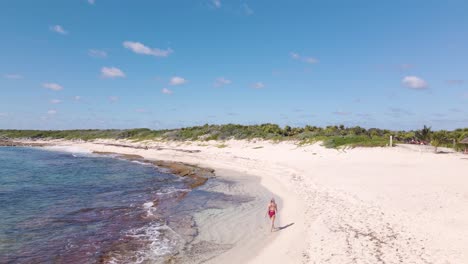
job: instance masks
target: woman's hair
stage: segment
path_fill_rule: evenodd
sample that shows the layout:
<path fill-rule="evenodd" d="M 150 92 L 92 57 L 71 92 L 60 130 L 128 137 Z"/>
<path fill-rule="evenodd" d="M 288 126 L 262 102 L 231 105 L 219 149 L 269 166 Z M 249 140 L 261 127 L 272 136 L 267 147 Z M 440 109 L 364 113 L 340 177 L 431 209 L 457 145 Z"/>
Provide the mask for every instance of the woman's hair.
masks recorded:
<path fill-rule="evenodd" d="M 273 198 L 271 198 L 270 202 L 275 203 L 275 199 Z"/>

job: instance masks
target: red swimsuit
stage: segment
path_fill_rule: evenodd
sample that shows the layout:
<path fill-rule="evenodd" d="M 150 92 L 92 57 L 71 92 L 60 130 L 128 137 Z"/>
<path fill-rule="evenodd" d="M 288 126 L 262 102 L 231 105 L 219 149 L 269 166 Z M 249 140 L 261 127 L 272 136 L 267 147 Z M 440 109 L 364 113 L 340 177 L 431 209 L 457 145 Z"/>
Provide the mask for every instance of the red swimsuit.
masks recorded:
<path fill-rule="evenodd" d="M 269 212 L 268 213 L 270 218 L 272 218 L 275 214 L 275 210 L 269 210 Z"/>

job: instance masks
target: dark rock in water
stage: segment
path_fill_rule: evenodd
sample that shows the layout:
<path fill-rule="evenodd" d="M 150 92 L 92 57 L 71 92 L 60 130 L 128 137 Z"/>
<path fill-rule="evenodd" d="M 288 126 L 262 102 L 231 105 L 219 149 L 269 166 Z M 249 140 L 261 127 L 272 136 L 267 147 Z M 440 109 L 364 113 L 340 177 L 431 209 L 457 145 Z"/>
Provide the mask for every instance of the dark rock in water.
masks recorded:
<path fill-rule="evenodd" d="M 152 208 L 153 207 L 157 207 L 159 203 L 159 199 L 155 199 L 153 202 Z"/>
<path fill-rule="evenodd" d="M 143 161 L 144 159 L 142 156 L 133 154 L 123 154 L 111 152 L 107 152 L 95 151 L 92 153 L 102 155 L 114 155 L 127 160 L 134 160 Z"/>
<path fill-rule="evenodd" d="M 25 143 L 11 140 L 7 139 L 0 139 L 0 146 L 17 147 L 42 147 L 50 145 L 51 144 L 41 143 Z"/>
<path fill-rule="evenodd" d="M 192 189 L 205 184 L 208 178 L 216 176 L 213 169 L 199 167 L 195 165 L 188 164 L 180 162 L 162 161 L 149 161 L 153 164 L 159 167 L 168 169 L 170 173 L 184 177 L 189 177 L 193 179 L 193 182 L 189 185 Z"/>
<path fill-rule="evenodd" d="M 167 169 L 169 173 L 177 175 L 183 177 L 190 177 L 193 181 L 189 185 L 190 188 L 193 189 L 202 185 L 205 184 L 208 179 L 215 176 L 215 170 L 210 168 L 205 168 L 194 165 L 181 162 L 170 161 L 154 160 L 148 160 L 143 157 L 139 155 L 127 154 L 123 154 L 111 152 L 100 152 L 96 151 L 92 153 L 104 155 L 112 155 L 121 158 L 129 160 L 134 160 L 154 165 L 161 168 Z"/>

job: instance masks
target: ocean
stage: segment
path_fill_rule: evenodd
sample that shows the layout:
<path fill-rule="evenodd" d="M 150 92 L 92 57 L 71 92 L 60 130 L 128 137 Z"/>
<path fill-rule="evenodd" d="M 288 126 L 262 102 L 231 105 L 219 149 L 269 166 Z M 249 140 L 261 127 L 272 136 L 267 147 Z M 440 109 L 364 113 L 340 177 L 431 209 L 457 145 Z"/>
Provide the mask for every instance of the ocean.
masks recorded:
<path fill-rule="evenodd" d="M 194 215 L 204 211 L 232 208 L 252 201 L 252 197 L 228 194 L 209 190 L 221 185 L 232 184 L 215 178 L 208 181 L 205 185 L 192 190 L 189 186 L 189 179 L 166 173 L 152 165 L 88 153 L 53 151 L 36 148 L 12 147 L 0 147 L 0 263 L 151 263 L 186 262 L 184 256 L 190 255 L 191 244 L 198 234 L 198 230 Z M 230 249 L 228 245 L 222 245 L 219 252 Z"/>

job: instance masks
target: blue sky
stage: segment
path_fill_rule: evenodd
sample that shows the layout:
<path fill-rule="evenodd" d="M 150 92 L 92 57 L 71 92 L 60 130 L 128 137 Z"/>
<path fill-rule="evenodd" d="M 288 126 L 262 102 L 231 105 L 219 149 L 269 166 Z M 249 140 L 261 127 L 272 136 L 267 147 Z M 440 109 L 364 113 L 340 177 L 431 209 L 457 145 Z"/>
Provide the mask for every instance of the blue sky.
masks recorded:
<path fill-rule="evenodd" d="M 146 127 L 155 129 L 180 127 L 210 123 L 230 123 L 253 124 L 271 122 L 290 126 L 343 124 L 396 129 L 413 129 L 428 125 L 436 129 L 450 129 L 468 126 L 468 12 L 468 1 L 298 1 L 158 0 L 52 0 L 48 1 L 2 0 L 0 4 L 0 128 L 33 129 L 118 128 Z"/>

